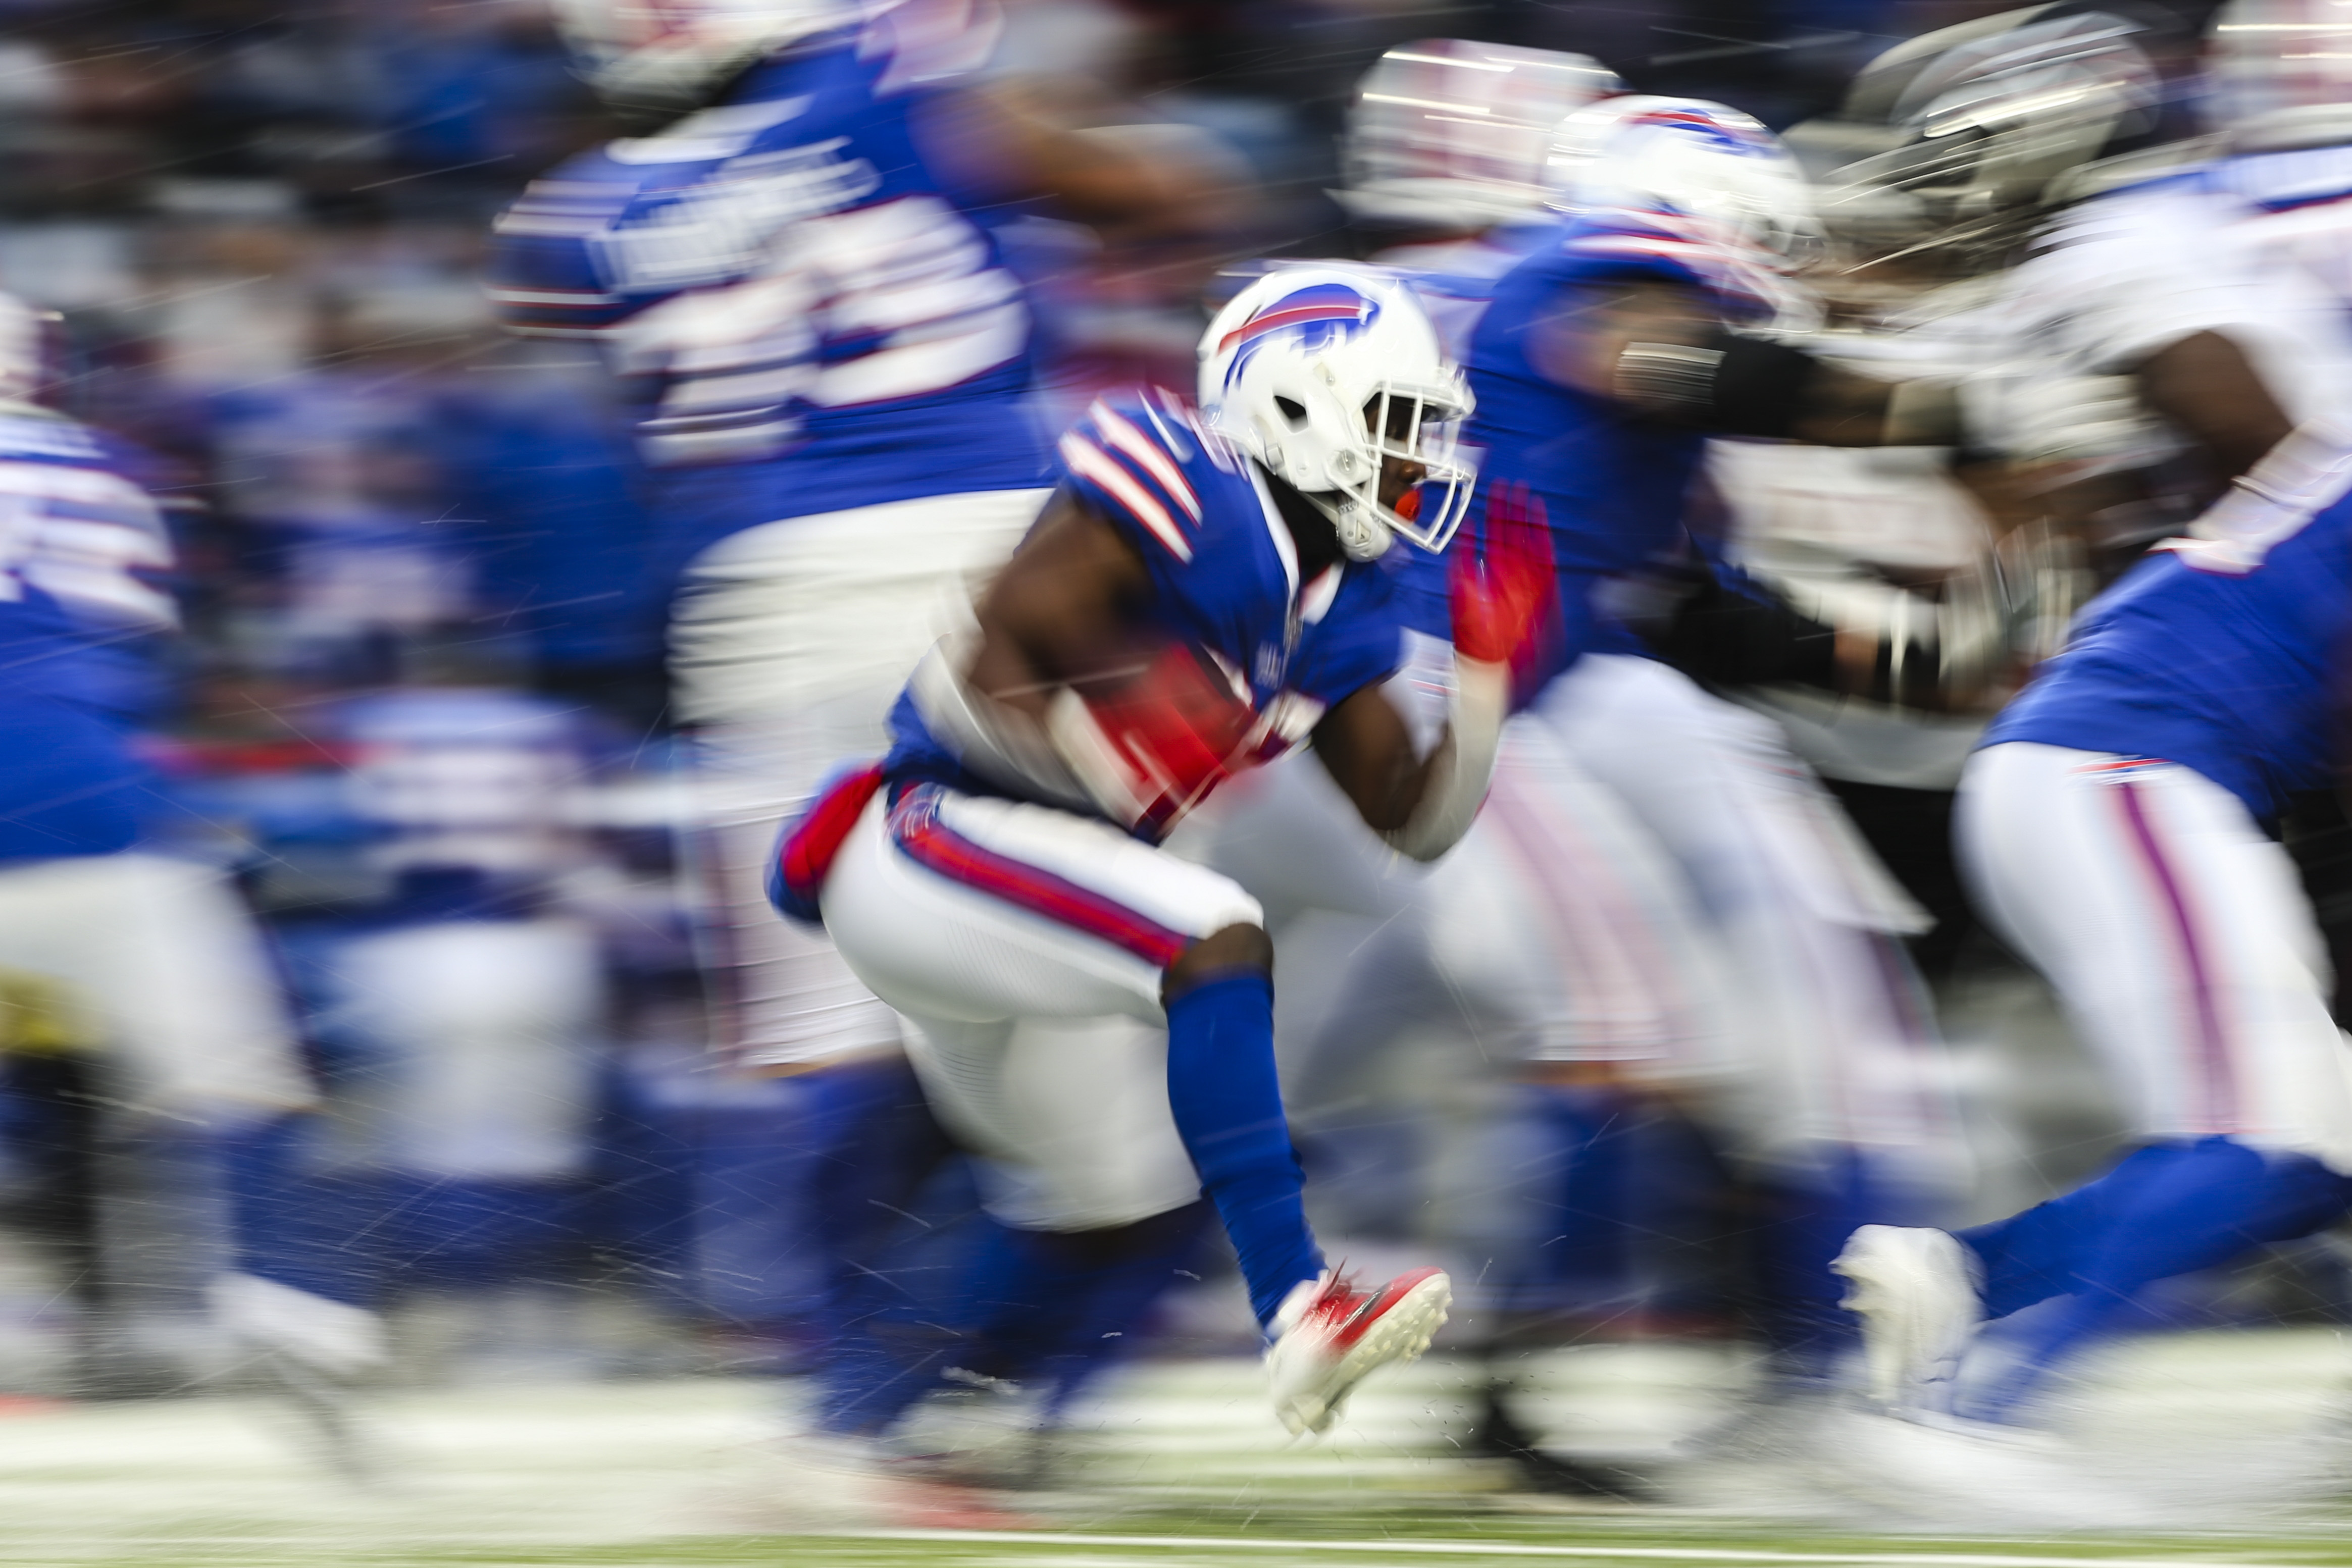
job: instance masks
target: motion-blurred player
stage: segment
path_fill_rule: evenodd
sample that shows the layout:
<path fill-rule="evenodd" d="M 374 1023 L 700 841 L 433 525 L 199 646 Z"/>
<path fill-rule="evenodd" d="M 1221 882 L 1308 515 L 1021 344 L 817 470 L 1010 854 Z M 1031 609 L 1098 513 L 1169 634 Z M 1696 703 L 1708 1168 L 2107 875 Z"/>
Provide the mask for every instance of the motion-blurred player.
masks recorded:
<path fill-rule="evenodd" d="M 0 780 L 0 965 L 58 985 L 98 1047 L 98 1077 L 81 1093 L 115 1107 L 167 1169 L 175 1198 L 192 1186 L 226 1209 L 230 1252 L 207 1291 L 217 1322 L 341 1433 L 336 1384 L 381 1363 L 386 1352 L 364 1252 L 306 1209 L 300 1184 L 316 1091 L 302 1064 L 272 963 L 245 908 L 216 868 L 173 855 L 159 844 L 173 825 L 164 789 L 139 739 L 163 692 L 154 648 L 179 626 L 175 603 L 157 580 L 173 565 L 173 547 L 157 504 L 133 479 L 131 455 L 103 434 L 39 406 L 42 323 L 18 301 L 0 296 L 0 491 L 6 495 L 5 570 L 0 570 L 0 643 L 10 674 L 0 697 L 10 761 Z M 110 1356 L 135 1354 L 135 1345 L 109 1340 L 100 1324 L 92 1375 L 104 1387 Z"/>
<path fill-rule="evenodd" d="M 1998 719 L 1967 770 L 1958 830 L 1963 859 L 1990 917 L 2048 977 L 2125 1093 L 2139 1148 L 2095 1182 L 2011 1218 L 1962 1232 L 1866 1227 L 1839 1260 L 1864 1318 L 1878 1394 L 1899 1412 L 2005 1420 L 2025 1414 L 2052 1375 L 2157 1279 L 2223 1262 L 2253 1245 L 2304 1235 L 2340 1216 L 2352 1194 L 2352 1100 L 2342 1038 L 2328 1014 L 2325 955 L 2291 862 L 2263 830 L 2293 792 L 2332 782 L 2343 641 L 2352 606 L 2352 454 L 2343 426 L 2305 426 L 2255 467 L 2183 538 L 2169 541 L 2086 611 L 2067 647 Z M 1979 1324 L 2054 1297 L 2063 1301 L 2025 1329 L 2014 1364 L 1973 1386 L 1953 1381 Z"/>
<path fill-rule="evenodd" d="M 2049 976 L 2119 1090 L 2139 1150 L 2097 1182 L 2011 1221 L 1964 1234 L 1866 1229 L 1842 1262 L 1870 1324 L 1879 1395 L 1899 1411 L 2019 1416 L 2067 1358 L 2149 1281 L 2309 1228 L 2297 1204 L 2326 1206 L 2338 1046 L 2325 1021 L 2325 966 L 2292 865 L 2255 825 L 2280 818 L 2294 792 L 2328 787 L 2317 717 L 2334 650 L 2314 630 L 2342 476 L 2328 419 L 2351 390 L 2338 287 L 2345 250 L 2326 204 L 2342 110 L 2315 82 L 2333 33 L 2292 8 L 2247 5 L 2224 12 L 2214 38 L 2231 158 L 2100 194 L 2066 212 L 2011 279 L 2021 381 L 2086 368 L 2123 378 L 2116 437 L 2060 453 L 2128 479 L 2152 461 L 2188 457 L 2192 495 L 2252 467 L 2191 530 L 2092 607 L 2060 662 L 2003 716 L 1969 767 L 1960 824 L 1963 862 L 2011 941 Z M 2131 26 L 2041 7 L 2005 16 L 1988 39 L 1930 37 L 1889 56 L 1890 114 L 1920 141 L 1943 94 L 1965 97 L 1993 133 L 1975 140 L 1985 168 L 1946 158 L 1925 197 L 1996 184 L 2003 143 L 2093 155 L 2147 128 L 2155 88 Z M 2067 1301 L 2027 1330 L 2018 1365 L 1984 1386 L 1954 1387 L 1975 1322 L 2055 1295 Z M 2052 198 L 2012 174 L 2011 206 L 2032 215 Z M 2225 743 L 2207 732 L 2224 700 L 2246 705 Z M 2046 124 L 2056 86 L 2078 121 L 2061 138 Z M 2027 865 L 2065 834 L 2074 859 Z M 2278 445 L 2291 415 L 2321 418 Z M 2306 581 L 2283 588 L 2293 553 Z M 2061 885 L 2095 862 L 2095 884 Z M 2095 190 L 2100 164 L 2074 182 Z"/>
<path fill-rule="evenodd" d="M 662 575 L 681 574 L 670 629 L 675 714 L 702 742 L 712 973 L 722 1034 L 736 1061 L 758 1072 L 822 1074 L 804 1092 L 818 1166 L 842 1185 L 817 1245 L 842 1259 L 899 1207 L 919 1173 L 893 1169 L 876 1151 L 907 1145 L 892 1129 L 921 1108 L 901 1057 L 899 1022 L 844 966 L 821 935 L 780 925 L 767 910 L 761 880 L 778 822 L 806 800 L 839 756 L 883 749 L 888 706 L 926 646 L 965 619 L 975 576 L 1001 561 L 1037 514 L 1052 479 L 1047 437 L 1027 408 L 1036 358 L 1030 308 L 991 225 L 1037 196 L 1080 218 L 1177 212 L 1199 193 L 1192 175 L 1111 134 L 1058 130 L 1030 115 L 1017 92 L 974 84 L 1002 24 L 992 6 L 937 0 L 879 7 L 833 0 L 674 0 L 657 6 L 578 0 L 563 8 L 566 28 L 601 93 L 660 128 L 582 156 L 535 184 L 499 222 L 493 290 L 518 330 L 596 339 L 641 399 L 637 436 L 651 470 Z M 867 1274 L 843 1264 L 826 1335 L 852 1334 Z"/>
<path fill-rule="evenodd" d="M 2000 273 L 1981 372 L 1968 399 L 1971 444 L 2034 470 L 2032 505 L 2128 564 L 2132 552 L 2181 527 L 2300 421 L 2326 415 L 2352 392 L 2352 362 L 2334 294 L 2284 245 L 2258 242 L 2245 204 L 2216 193 L 2217 169 L 2200 169 L 2164 116 L 2164 89 L 2143 22 L 2077 4 L 2027 7 L 1915 38 L 1876 60 L 1856 83 L 1844 113 L 1894 144 L 1833 177 L 1849 190 L 1909 204 L 1927 247 L 1969 256 Z"/>
<path fill-rule="evenodd" d="M 1789 1372 L 1818 1376 L 1847 1334 L 1827 1265 L 1849 1215 L 1926 1207 L 1949 1194 L 1963 1156 L 1932 1085 L 1931 1041 L 1896 936 L 1918 923 L 1911 907 L 1766 721 L 1720 701 L 1651 656 L 1624 623 L 1622 585 L 1685 548 L 1684 506 L 1710 434 L 1756 435 L 1832 444 L 1933 444 L 1948 438 L 1950 399 L 1936 386 L 1864 378 L 1756 329 L 1812 324 L 1791 267 L 1814 242 L 1810 199 L 1787 152 L 1746 116 L 1703 101 L 1628 97 L 1596 103 L 1563 122 L 1552 168 L 1570 218 L 1499 284 L 1472 338 L 1469 369 L 1479 408 L 1465 437 L 1483 450 L 1482 494 L 1524 488 L 1547 509 L 1560 570 L 1563 624 L 1528 718 L 1555 737 L 1563 755 L 1612 793 L 1681 874 L 1745 1007 L 1706 1110 L 1774 1211 L 1759 1241 L 1768 1305 L 1760 1325 Z"/>
<path fill-rule="evenodd" d="M 1069 480 L 980 604 L 977 638 L 927 656 L 897 710 L 890 757 L 842 787 L 782 847 L 779 903 L 822 917 L 856 971 L 919 1027 L 918 1061 L 943 1117 L 990 1156 L 999 1217 L 1044 1231 L 1131 1225 L 1208 1193 L 1234 1241 L 1267 1352 L 1277 1414 L 1293 1431 L 1322 1430 L 1365 1373 L 1425 1346 L 1451 1292 L 1442 1271 L 1423 1269 L 1367 1291 L 1328 1271 L 1307 1227 L 1274 1064 L 1270 946 L 1257 903 L 1230 880 L 1153 848 L 1153 841 L 1225 778 L 1307 739 L 1363 820 L 1405 855 L 1433 859 L 1457 841 L 1483 798 L 1508 693 L 1508 661 L 1538 624 L 1550 583 L 1520 527 L 1496 518 L 1488 571 L 1464 562 L 1454 574 L 1455 692 L 1444 737 L 1423 758 L 1380 687 L 1399 662 L 1399 625 L 1378 560 L 1396 539 L 1439 550 L 1460 519 L 1469 476 L 1451 461 L 1445 428 L 1466 410 L 1459 379 L 1408 291 L 1368 273 L 1300 267 L 1259 280 L 1220 312 L 1202 345 L 1202 414 L 1164 395 L 1101 402 L 1061 444 Z"/>

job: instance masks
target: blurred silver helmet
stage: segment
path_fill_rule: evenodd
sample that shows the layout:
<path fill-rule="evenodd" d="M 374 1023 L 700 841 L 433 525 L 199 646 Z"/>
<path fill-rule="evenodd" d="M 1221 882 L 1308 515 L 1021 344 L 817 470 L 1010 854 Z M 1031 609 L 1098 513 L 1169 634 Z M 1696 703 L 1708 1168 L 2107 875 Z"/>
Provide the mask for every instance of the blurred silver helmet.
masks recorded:
<path fill-rule="evenodd" d="M 1618 77 L 1587 56 L 1454 39 L 1428 39 L 1391 48 L 1360 81 L 1341 148 L 1345 190 L 1335 193 L 1354 215 L 1372 221 L 1475 230 L 1543 209 L 1543 172 L 1551 128 L 1564 116 L 1595 99 L 1624 89 Z"/>
<path fill-rule="evenodd" d="M 1886 150 L 1847 165 L 1832 176 L 1832 202 L 1858 191 L 1899 191 L 1917 204 L 1923 225 L 1958 244 L 1966 237 L 2014 236 L 2016 219 L 2037 213 L 2082 166 L 2125 151 L 2156 130 L 2163 96 L 2160 77 L 2140 41 L 2146 28 L 2137 20 L 2063 0 L 1957 25 L 1898 45 L 1866 67 L 1850 91 L 1842 119 L 1884 131 Z"/>
<path fill-rule="evenodd" d="M 2217 14 L 2209 37 L 2207 59 L 2211 93 L 2208 113 L 2231 152 L 2281 151 L 2352 141 L 2352 4 L 2343 0 L 2232 0 Z"/>
<path fill-rule="evenodd" d="M 816 33 L 851 25 L 889 8 L 892 0 L 553 0 L 557 22 L 586 79 L 608 102 L 644 112 L 681 112 L 698 107 L 730 78 L 764 56 Z"/>

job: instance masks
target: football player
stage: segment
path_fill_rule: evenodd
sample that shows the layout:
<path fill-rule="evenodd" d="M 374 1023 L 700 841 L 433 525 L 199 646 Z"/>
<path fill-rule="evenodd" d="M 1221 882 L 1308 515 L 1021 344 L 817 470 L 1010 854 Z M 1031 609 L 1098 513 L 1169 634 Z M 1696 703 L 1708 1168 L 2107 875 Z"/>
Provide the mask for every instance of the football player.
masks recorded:
<path fill-rule="evenodd" d="M 2119 441 L 2101 466 L 2131 481 L 2149 451 L 2196 461 L 2202 489 L 2239 474 L 2222 500 L 2178 539 L 2088 611 L 2058 665 L 2002 716 L 1966 773 L 1958 830 L 1963 864 L 2011 944 L 2047 974 L 2120 1092 L 2137 1150 L 2096 1182 L 2002 1224 L 1964 1233 L 1865 1228 L 1842 1260 L 1868 1322 L 1880 1395 L 1893 1408 L 2018 1419 L 2073 1353 L 2150 1280 L 2226 1259 L 2251 1240 L 2300 1234 L 2340 1164 L 2324 961 L 2293 868 L 2255 827 L 2285 814 L 2292 793 L 2329 785 L 2298 703 L 2318 709 L 2329 651 L 2313 631 L 2317 606 L 2282 588 L 2265 540 L 2320 552 L 2343 486 L 2324 423 L 2278 442 L 2292 415 L 2326 421 L 2349 391 L 2332 219 L 2294 216 L 2306 196 L 2326 214 L 2336 104 L 2309 88 L 2336 34 L 2324 16 L 2232 6 L 2217 24 L 2214 54 L 2231 158 L 2135 183 L 2073 207 L 2012 278 L 2022 322 L 2074 365 L 2125 377 Z M 2092 121 L 2147 106 L 2147 72 L 2127 26 L 2039 10 L 2013 14 L 1936 89 L 1973 100 L 1980 149 L 2054 144 L 2016 105 L 2048 102 L 2053 83 Z M 1976 1322 L 2056 1295 L 2066 1304 L 2033 1323 L 2016 1367 L 1982 1388 L 1953 1382 Z M 2101 871 L 2076 896 L 2077 864 L 2027 862 L 2062 831 L 2084 834 L 2075 852 Z M 2202 727 L 2242 697 L 2246 727 L 2222 743 Z M 1929 38 L 1906 64 L 1932 73 L 1942 39 Z M 1934 93 L 1909 94 L 1912 120 L 1937 112 Z M 2311 593 L 2335 569 L 2311 557 Z M 1966 169 L 1947 166 L 1943 185 L 1969 183 Z M 2266 945 L 2254 969 L 2241 935 Z M 2077 130 L 2077 157 L 2099 139 Z"/>
<path fill-rule="evenodd" d="M 79 1092 L 116 1109 L 152 1157 L 225 1205 L 232 1244 L 225 1270 L 206 1287 L 216 1319 L 316 1416 L 339 1463 L 358 1462 L 341 1411 L 341 1382 L 380 1364 L 387 1353 L 365 1247 L 331 1234 L 300 1196 L 316 1098 L 270 958 L 250 915 L 217 868 L 169 852 L 173 811 L 142 738 L 162 691 L 154 648 L 179 627 L 176 605 L 158 579 L 173 565 L 173 546 L 158 502 L 132 478 L 138 459 L 111 438 L 41 406 L 43 323 L 18 300 L 0 295 L 0 476 L 8 538 L 0 576 L 0 643 L 10 674 L 0 693 L 0 727 L 10 741 L 0 792 L 0 965 L 57 987 L 98 1051 L 96 1079 Z M 118 1322 L 99 1325 L 91 1374 L 99 1387 L 139 1348 Z"/>
<path fill-rule="evenodd" d="M 1965 776 L 1958 830 L 1964 863 L 1999 929 L 2055 985 L 2076 1027 L 2112 1065 L 2140 1146 L 2097 1180 L 2011 1218 L 1961 1232 L 1873 1227 L 1858 1231 L 1838 1265 L 1853 1281 L 1879 1395 L 1900 1413 L 2005 1420 L 2022 1415 L 2052 1373 L 2156 1279 L 2225 1262 L 2252 1245 L 2304 1235 L 2340 1216 L 2352 1193 L 2352 1103 L 2312 911 L 2284 851 L 2263 830 L 2292 792 L 2333 782 L 2336 704 L 2352 570 L 2352 455 L 2340 425 L 2300 429 L 2179 538 L 2167 542 L 2085 612 L 2066 648 L 1996 721 Z M 2027 1328 L 2014 1365 L 1985 1385 L 1956 1388 L 1954 1378 L 1979 1323 L 2055 1297 L 2063 1303 Z"/>
<path fill-rule="evenodd" d="M 838 756 L 882 750 L 889 702 L 926 646 L 966 614 L 973 575 L 999 562 L 1034 519 L 1053 479 L 1047 436 L 1027 405 L 1036 353 L 1030 307 L 992 227 L 1014 204 L 1039 197 L 1080 220 L 1155 222 L 1186 212 L 1203 188 L 1196 172 L 1108 130 L 1069 131 L 1045 120 L 1016 85 L 978 78 L 1003 20 L 986 1 L 920 0 L 885 8 L 843 0 L 568 0 L 561 19 L 601 94 L 652 129 L 577 158 L 533 184 L 497 225 L 492 291 L 517 331 L 595 340 L 634 392 L 661 545 L 647 570 L 679 582 L 669 626 L 676 718 L 698 731 L 706 791 L 699 851 L 715 909 L 706 929 L 720 1030 L 737 1062 L 761 1073 L 821 1076 L 802 1086 L 811 1165 L 842 1184 L 824 1211 L 838 1295 L 820 1330 L 835 1343 L 856 1337 L 870 1274 L 846 1262 L 922 1174 L 893 1168 L 878 1150 L 929 1145 L 905 1126 L 922 1108 L 900 1051 L 901 1029 L 817 934 L 776 922 L 761 882 L 778 821 L 803 804 Z"/>
<path fill-rule="evenodd" d="M 1409 290 L 1370 272 L 1302 267 L 1259 279 L 1221 311 L 1203 340 L 1200 411 L 1161 394 L 1101 402 L 1060 444 L 1068 478 L 978 605 L 978 631 L 926 656 L 897 707 L 888 758 L 839 785 L 782 843 L 774 886 L 787 912 L 820 916 L 855 971 L 917 1026 L 916 1059 L 942 1117 L 989 1158 L 991 1209 L 1013 1225 L 1064 1233 L 1136 1224 L 1208 1194 L 1233 1240 L 1267 1350 L 1276 1414 L 1292 1431 L 1323 1430 L 1353 1385 L 1376 1366 L 1417 1354 L 1444 1318 L 1451 1284 L 1432 1268 L 1366 1290 L 1328 1270 L 1307 1225 L 1274 1062 L 1270 944 L 1258 904 L 1230 879 L 1154 848 L 1154 841 L 1224 779 L 1306 741 L 1368 825 L 1416 860 L 1438 857 L 1460 839 L 1484 795 L 1509 692 L 1510 668 L 1544 622 L 1552 585 L 1534 524 L 1498 507 L 1484 567 L 1465 557 L 1453 574 L 1454 690 L 1444 732 L 1423 756 L 1381 687 L 1399 664 L 1399 623 L 1380 559 L 1399 538 L 1424 552 L 1444 549 L 1468 497 L 1447 433 L 1468 406 L 1461 382 Z"/>
<path fill-rule="evenodd" d="M 1697 1098 L 1772 1212 L 1757 1242 L 1768 1281 L 1761 1327 L 1787 1373 L 1818 1377 L 1850 1336 L 1827 1266 L 1851 1215 L 1919 1209 L 1950 1193 L 1964 1156 L 1932 1081 L 1931 1037 L 1897 938 L 1919 917 L 1768 721 L 1719 700 L 1653 656 L 1628 627 L 1638 605 L 1625 586 L 1686 546 L 1685 502 L 1712 435 L 1752 435 L 1845 445 L 1934 444 L 1948 438 L 1954 415 L 1948 386 L 1880 381 L 1844 370 L 1766 329 L 1813 324 L 1815 315 L 1791 274 L 1817 243 L 1810 196 L 1791 158 L 1756 122 L 1718 104 L 1635 96 L 1603 99 L 1562 121 L 1552 172 L 1568 218 L 1501 282 L 1472 336 L 1468 369 L 1478 408 L 1465 436 L 1482 449 L 1481 494 L 1523 490 L 1545 507 L 1559 566 L 1563 617 L 1527 718 L 1618 801 L 1687 886 L 1743 1006 L 1712 1087 Z"/>

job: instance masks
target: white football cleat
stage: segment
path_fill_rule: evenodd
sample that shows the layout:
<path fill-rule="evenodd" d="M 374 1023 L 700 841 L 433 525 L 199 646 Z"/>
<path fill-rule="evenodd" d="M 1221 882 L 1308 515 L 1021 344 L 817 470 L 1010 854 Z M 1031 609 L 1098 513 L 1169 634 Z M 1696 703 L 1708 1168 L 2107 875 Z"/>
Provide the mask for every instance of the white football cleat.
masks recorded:
<path fill-rule="evenodd" d="M 1426 1350 L 1435 1331 L 1445 1322 L 1451 1300 L 1450 1279 L 1441 1269 L 1414 1270 L 1368 1291 L 1331 1271 L 1296 1286 L 1277 1310 L 1273 1325 L 1276 1336 L 1265 1355 L 1276 1415 L 1293 1435 L 1328 1430 L 1352 1388 L 1378 1366 L 1410 1362 Z"/>
<path fill-rule="evenodd" d="M 380 1314 L 257 1276 L 231 1272 L 215 1279 L 206 1289 L 215 1321 L 251 1354 L 249 1364 L 284 1397 L 308 1427 L 319 1458 L 350 1482 L 367 1485 L 382 1478 L 383 1463 L 355 1408 L 354 1384 L 386 1366 L 391 1355 L 386 1326 Z"/>
<path fill-rule="evenodd" d="M 1873 1398 L 1890 1410 L 1935 1410 L 1948 1404 L 1949 1385 L 1980 1322 L 1981 1309 L 1972 1257 L 1956 1237 L 1940 1229 L 1868 1225 L 1858 1228 L 1830 1267 L 1851 1283 L 1841 1304 L 1862 1318 L 1864 1361 Z"/>

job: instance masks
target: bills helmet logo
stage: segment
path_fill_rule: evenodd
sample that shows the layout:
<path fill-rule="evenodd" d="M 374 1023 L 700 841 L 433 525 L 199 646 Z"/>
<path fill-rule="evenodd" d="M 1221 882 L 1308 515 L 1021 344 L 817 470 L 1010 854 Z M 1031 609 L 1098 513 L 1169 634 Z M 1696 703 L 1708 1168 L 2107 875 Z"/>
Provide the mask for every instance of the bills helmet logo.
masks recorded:
<path fill-rule="evenodd" d="M 1336 283 L 1313 284 L 1274 300 L 1217 340 L 1216 352 L 1234 354 L 1225 374 L 1228 386 L 1253 356 L 1254 346 L 1273 333 L 1288 332 L 1300 348 L 1311 353 L 1356 334 L 1378 318 L 1380 307 L 1374 300 L 1347 285 Z"/>

